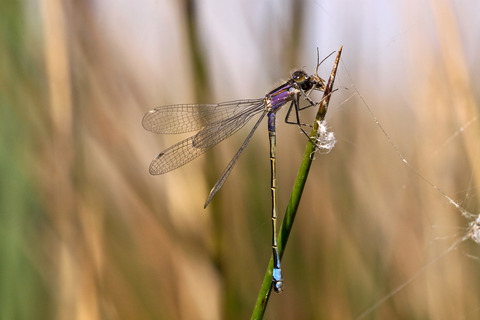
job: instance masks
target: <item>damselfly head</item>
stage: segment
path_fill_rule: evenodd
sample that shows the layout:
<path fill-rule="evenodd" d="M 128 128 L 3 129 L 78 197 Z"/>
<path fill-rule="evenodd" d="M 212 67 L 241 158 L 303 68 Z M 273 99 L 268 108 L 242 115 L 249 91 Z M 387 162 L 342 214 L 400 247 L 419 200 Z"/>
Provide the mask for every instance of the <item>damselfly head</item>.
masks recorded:
<path fill-rule="evenodd" d="M 292 76 L 291 76 L 294 81 L 301 86 L 308 80 L 308 76 L 307 73 L 302 70 L 295 70 L 297 71 L 293 72 Z"/>
<path fill-rule="evenodd" d="M 306 91 L 311 89 L 315 86 L 314 85 L 310 80 L 310 78 L 306 72 L 302 70 L 296 70 L 296 71 L 292 73 L 291 79 L 303 90 Z"/>
<path fill-rule="evenodd" d="M 316 74 L 309 76 L 308 75 L 305 71 L 301 70 L 294 71 L 291 77 L 292 79 L 301 89 L 306 91 L 311 90 L 318 90 L 323 91 L 325 88 L 325 84 L 324 86 L 325 81 Z"/>

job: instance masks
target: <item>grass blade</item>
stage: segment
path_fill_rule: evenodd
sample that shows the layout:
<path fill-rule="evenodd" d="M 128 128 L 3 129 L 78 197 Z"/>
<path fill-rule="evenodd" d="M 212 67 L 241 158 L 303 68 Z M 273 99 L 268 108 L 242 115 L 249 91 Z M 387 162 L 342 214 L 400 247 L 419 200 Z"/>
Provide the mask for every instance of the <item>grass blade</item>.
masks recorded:
<path fill-rule="evenodd" d="M 343 46 L 339 50 L 329 79 L 326 86 L 322 100 L 321 100 L 314 124 L 306 148 L 294 185 L 291 196 L 279 234 L 279 253 L 281 258 L 289 237 L 307 178 L 313 158 L 311 155 L 315 152 L 315 145 L 311 142 L 316 140 L 319 128 L 319 124 L 325 117 L 333 88 L 333 86 Z M 263 280 L 252 315 L 251 319 L 262 319 L 271 294 L 272 284 L 273 256 L 272 256 Z"/>

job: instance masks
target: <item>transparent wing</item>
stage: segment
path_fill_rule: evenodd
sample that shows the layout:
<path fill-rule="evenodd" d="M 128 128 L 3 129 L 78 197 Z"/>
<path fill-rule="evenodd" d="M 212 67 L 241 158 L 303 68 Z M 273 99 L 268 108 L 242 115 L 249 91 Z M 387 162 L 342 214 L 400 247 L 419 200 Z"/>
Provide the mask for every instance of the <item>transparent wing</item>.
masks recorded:
<path fill-rule="evenodd" d="M 263 99 L 257 100 L 248 100 L 251 101 L 247 108 L 243 108 L 242 113 L 238 113 L 229 118 L 214 122 L 200 130 L 197 134 L 182 141 L 168 148 L 159 154 L 151 163 L 149 171 L 153 175 L 162 174 L 175 169 L 193 160 L 218 143 L 230 136 L 241 128 L 255 115 L 264 111 Z"/>
<path fill-rule="evenodd" d="M 228 119 L 238 114 L 242 114 L 253 105 L 257 105 L 263 102 L 263 98 L 261 99 L 239 100 L 220 103 L 218 104 L 184 104 L 163 106 L 150 110 L 143 118 L 142 123 L 144 128 L 149 131 L 160 134 L 176 134 L 197 131 L 214 123 Z"/>
<path fill-rule="evenodd" d="M 214 123 L 204 128 L 193 137 L 193 146 L 197 148 L 207 149 L 217 144 L 237 131 L 241 128 L 255 115 L 261 111 L 265 110 L 263 101 L 257 105 L 253 105 L 243 111 L 244 112 L 222 121 Z"/>

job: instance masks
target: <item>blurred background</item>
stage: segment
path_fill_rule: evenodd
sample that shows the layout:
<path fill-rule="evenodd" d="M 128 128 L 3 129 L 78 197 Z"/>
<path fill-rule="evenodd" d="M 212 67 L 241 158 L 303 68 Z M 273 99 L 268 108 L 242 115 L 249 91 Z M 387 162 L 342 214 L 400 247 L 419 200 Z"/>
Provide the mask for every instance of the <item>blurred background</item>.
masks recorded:
<path fill-rule="evenodd" d="M 367 310 L 366 319 L 478 319 L 480 315 L 480 249 L 471 239 L 449 248 L 467 234 L 470 222 L 443 196 L 442 192 L 473 214 L 479 213 L 479 123 L 478 119 L 480 3 L 468 0 L 394 1 L 264 1 L 174 0 L 111 1 L 5 0 L 0 6 L 0 319 L 249 319 L 270 257 L 270 209 L 268 143 L 266 124 L 262 124 L 221 191 L 206 210 L 202 209 L 207 194 L 244 139 L 251 125 L 188 165 L 160 177 L 148 174 L 149 163 L 160 151 L 188 136 L 159 136 L 143 130 L 140 120 L 149 109 L 166 104 L 214 102 L 261 97 L 288 77 L 295 67 L 314 72 L 317 46 L 322 58 L 345 46 L 327 121 L 338 142 L 329 155 L 316 155 L 283 260 L 285 292 L 271 297 L 265 319 L 355 319 Z M 281 124 L 286 111 L 279 112 L 278 147 L 279 210 L 282 218 L 307 141 L 295 126 Z M 328 78 L 334 59 L 330 58 L 320 67 L 320 76 Z M 360 98 L 366 102 L 388 134 L 387 139 Z M 388 139 L 394 143 L 410 165 L 403 162 Z M 305 112 L 303 122 L 313 121 L 313 114 Z M 389 299 L 376 306 L 377 301 L 390 294 Z M 433 184 L 426 183 L 416 170 Z"/>

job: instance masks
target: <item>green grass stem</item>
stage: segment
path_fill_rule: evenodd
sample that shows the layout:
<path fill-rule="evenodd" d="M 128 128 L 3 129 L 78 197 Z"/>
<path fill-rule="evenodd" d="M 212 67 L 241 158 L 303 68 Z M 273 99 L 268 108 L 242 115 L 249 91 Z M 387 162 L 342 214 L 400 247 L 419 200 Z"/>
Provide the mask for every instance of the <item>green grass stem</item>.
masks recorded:
<path fill-rule="evenodd" d="M 299 169 L 282 225 L 279 232 L 278 246 L 280 257 L 282 257 L 291 231 L 308 175 L 316 148 L 313 142 L 316 138 L 318 133 L 320 121 L 324 120 L 327 111 L 340 58 L 343 46 L 338 52 L 331 74 L 326 86 L 322 100 L 321 100 L 314 124 L 308 141 L 306 147 L 302 162 Z M 262 319 L 266 309 L 271 292 L 272 285 L 273 255 L 271 258 L 260 289 L 251 319 Z"/>

